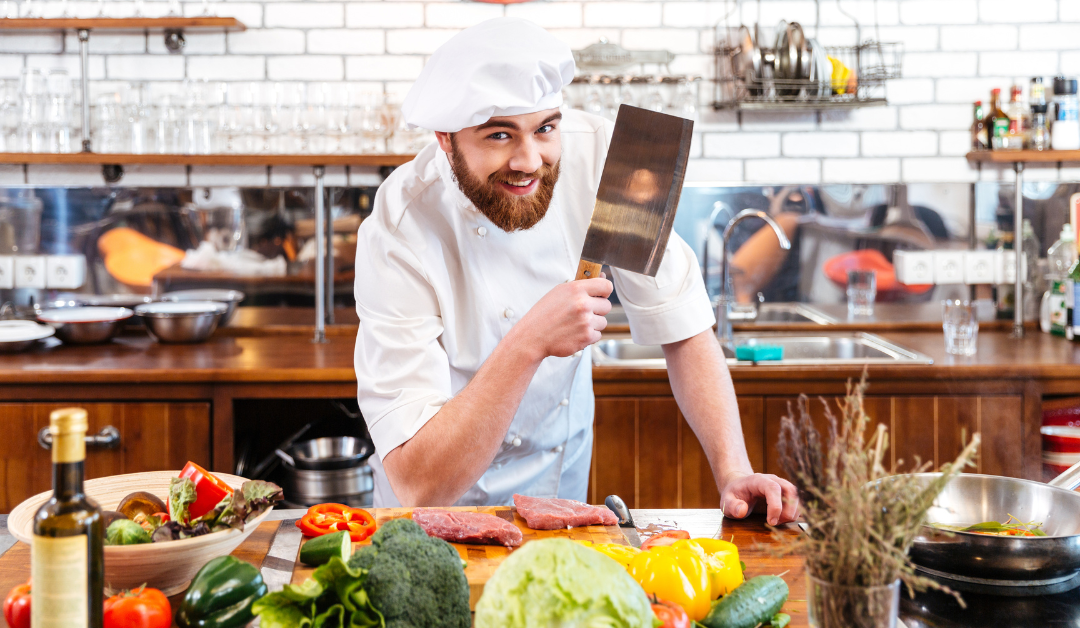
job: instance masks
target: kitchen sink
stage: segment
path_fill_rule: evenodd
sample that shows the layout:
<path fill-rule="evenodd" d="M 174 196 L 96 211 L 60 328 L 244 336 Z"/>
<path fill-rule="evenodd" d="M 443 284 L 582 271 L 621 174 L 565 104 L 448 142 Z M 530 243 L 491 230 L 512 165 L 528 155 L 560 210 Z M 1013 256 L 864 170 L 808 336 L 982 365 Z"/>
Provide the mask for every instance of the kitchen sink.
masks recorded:
<path fill-rule="evenodd" d="M 873 334 L 858 332 L 789 333 L 785 332 L 744 332 L 734 334 L 735 346 L 754 345 L 780 345 L 783 349 L 783 360 L 761 362 L 762 365 L 850 365 L 873 364 L 932 364 L 933 360 L 928 356 L 902 347 Z M 631 368 L 666 368 L 662 347 L 653 345 L 636 345 L 629 339 L 611 339 L 598 342 L 593 353 L 593 364 L 600 366 L 615 366 Z M 736 360 L 731 348 L 725 347 L 724 351 L 729 365 L 749 365 L 755 362 Z"/>
<path fill-rule="evenodd" d="M 765 324 L 794 324 L 799 323 L 808 324 L 829 325 L 839 323 L 837 319 L 811 306 L 805 304 L 792 302 L 760 303 L 755 317 L 753 309 L 747 305 L 744 309 L 740 307 L 733 308 L 731 319 L 734 324 L 742 325 Z M 609 325 L 628 325 L 628 319 L 623 308 L 617 304 L 606 317 Z M 714 310 L 716 306 L 715 298 L 713 304 Z"/>
<path fill-rule="evenodd" d="M 765 323 L 775 324 L 780 323 L 815 323 L 821 325 L 836 324 L 838 320 L 812 307 L 798 303 L 764 303 L 759 306 L 756 318 L 750 319 L 744 322 Z M 737 321 L 733 317 L 733 323 Z"/>

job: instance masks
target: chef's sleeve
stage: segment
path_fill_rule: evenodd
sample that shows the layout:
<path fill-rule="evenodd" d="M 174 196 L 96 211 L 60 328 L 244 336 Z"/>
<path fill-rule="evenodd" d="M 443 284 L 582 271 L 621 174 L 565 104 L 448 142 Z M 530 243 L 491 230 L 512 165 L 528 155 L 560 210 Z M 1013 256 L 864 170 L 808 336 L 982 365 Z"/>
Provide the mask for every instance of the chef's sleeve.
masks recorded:
<path fill-rule="evenodd" d="M 356 307 L 360 322 L 354 353 L 354 364 L 358 385 L 358 402 L 380 459 L 415 435 L 426 422 L 439 411 L 452 395 L 448 357 L 439 340 L 444 330 L 436 292 L 426 277 L 416 256 L 389 231 L 361 227 L 358 239 L 355 288 Z"/>
<path fill-rule="evenodd" d="M 713 326 L 715 319 L 696 256 L 691 248 L 676 233 L 672 231 L 656 276 L 652 277 L 612 268 L 612 277 L 619 300 L 625 310 L 634 342 L 643 345 L 662 345 L 687 339 Z"/>

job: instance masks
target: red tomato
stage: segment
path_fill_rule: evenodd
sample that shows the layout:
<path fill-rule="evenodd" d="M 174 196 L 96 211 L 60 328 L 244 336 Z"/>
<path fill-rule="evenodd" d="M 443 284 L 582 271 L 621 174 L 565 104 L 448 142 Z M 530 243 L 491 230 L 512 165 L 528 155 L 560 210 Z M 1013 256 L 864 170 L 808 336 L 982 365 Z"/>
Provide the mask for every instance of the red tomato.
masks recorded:
<path fill-rule="evenodd" d="M 654 598 L 652 609 L 656 618 L 663 623 L 659 628 L 690 628 L 691 624 L 688 616 L 682 607 L 675 603 L 656 598 Z"/>
<path fill-rule="evenodd" d="M 171 606 L 167 598 L 160 590 L 143 587 L 133 590 L 109 597 L 104 604 L 104 628 L 170 628 L 172 624 Z"/>
<path fill-rule="evenodd" d="M 17 586 L 10 591 L 3 605 L 3 612 L 9 628 L 30 628 L 31 624 L 31 584 L 27 584 Z"/>
<path fill-rule="evenodd" d="M 194 482 L 196 490 L 196 500 L 189 506 L 189 513 L 190 519 L 195 519 L 213 510 L 224 497 L 232 493 L 232 488 L 195 463 L 189 461 L 180 473 L 179 478 L 187 478 Z"/>
<path fill-rule="evenodd" d="M 645 551 L 653 547 L 657 547 L 671 545 L 679 540 L 686 540 L 690 539 L 690 535 L 687 531 L 679 530 L 670 530 L 658 533 L 652 536 L 641 545 L 641 550 Z"/>

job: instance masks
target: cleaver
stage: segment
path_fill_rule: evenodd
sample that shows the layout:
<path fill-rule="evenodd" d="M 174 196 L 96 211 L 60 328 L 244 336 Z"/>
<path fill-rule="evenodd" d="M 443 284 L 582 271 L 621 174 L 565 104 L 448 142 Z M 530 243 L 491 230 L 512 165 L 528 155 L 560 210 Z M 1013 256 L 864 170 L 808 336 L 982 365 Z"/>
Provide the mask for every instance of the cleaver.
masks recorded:
<path fill-rule="evenodd" d="M 693 121 L 624 104 L 620 106 L 575 279 L 599 278 L 603 264 L 649 276 L 655 276 L 668 241 L 684 181 L 692 135 Z"/>

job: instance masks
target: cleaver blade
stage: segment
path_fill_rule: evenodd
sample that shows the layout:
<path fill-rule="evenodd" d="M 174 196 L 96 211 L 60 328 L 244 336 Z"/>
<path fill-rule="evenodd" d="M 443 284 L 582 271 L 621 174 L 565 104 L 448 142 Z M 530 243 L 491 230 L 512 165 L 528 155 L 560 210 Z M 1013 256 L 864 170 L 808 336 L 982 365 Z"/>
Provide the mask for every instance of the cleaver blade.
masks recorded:
<path fill-rule="evenodd" d="M 620 106 L 583 248 L 576 279 L 599 277 L 601 267 L 605 264 L 624 270 L 655 277 L 671 231 L 685 176 L 694 123 L 690 120 L 624 104 Z"/>

